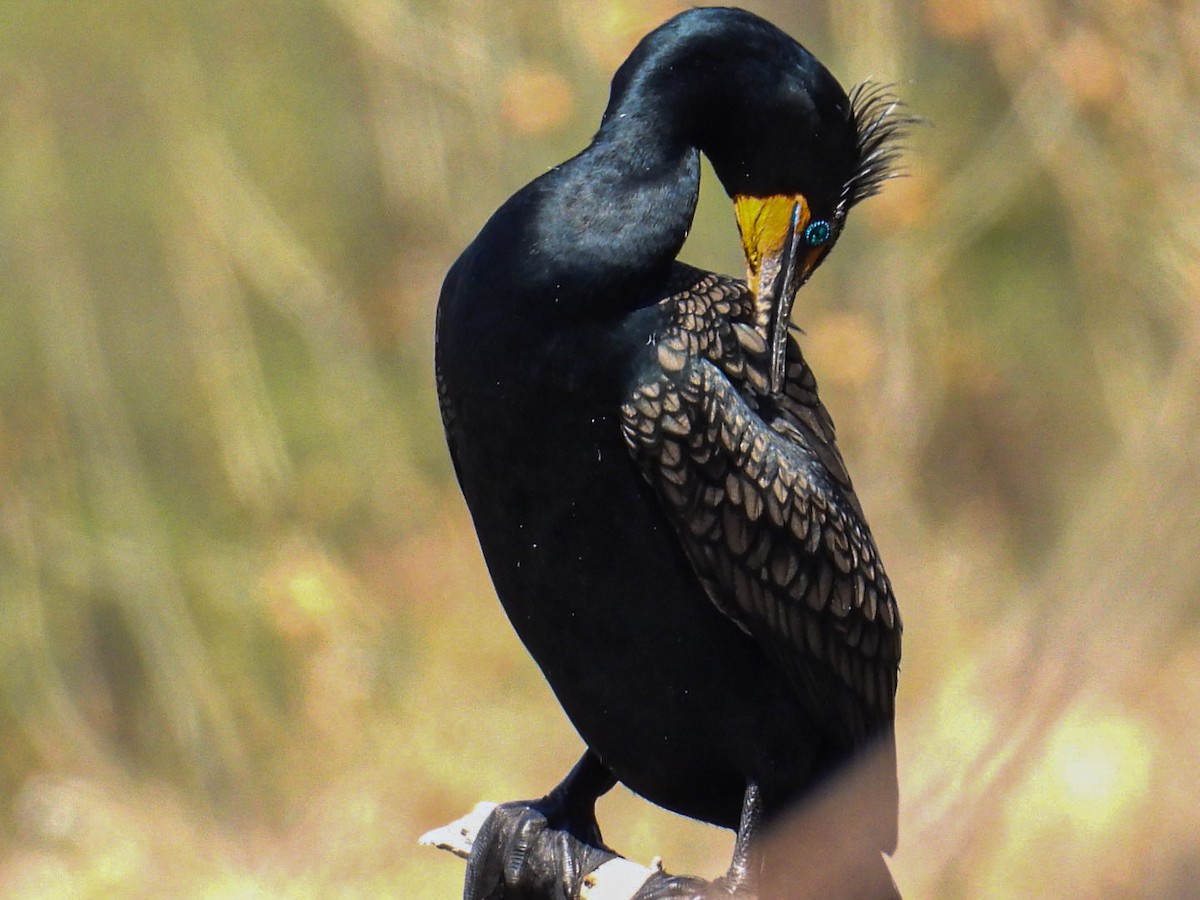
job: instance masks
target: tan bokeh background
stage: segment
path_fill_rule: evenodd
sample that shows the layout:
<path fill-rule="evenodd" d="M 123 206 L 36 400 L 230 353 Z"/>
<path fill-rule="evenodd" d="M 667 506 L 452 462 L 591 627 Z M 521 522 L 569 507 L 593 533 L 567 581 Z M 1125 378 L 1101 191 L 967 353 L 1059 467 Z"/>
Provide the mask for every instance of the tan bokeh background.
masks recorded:
<path fill-rule="evenodd" d="M 496 604 L 444 452 L 431 381 L 432 314 L 444 270 L 504 196 L 586 143 L 604 105 L 609 74 L 637 38 L 683 4 L 621 0 L 330 0 L 82 4 L 7 0 L 0 15 L 0 895 L 7 897 L 453 897 L 462 864 L 414 841 L 476 802 L 539 795 L 563 774 L 581 747 Z M 896 875 L 910 897 L 1194 897 L 1200 873 L 1200 551 L 1200 7 L 1195 2 L 996 0 L 747 3 L 806 43 L 845 82 L 887 80 L 930 122 L 911 138 L 910 175 L 855 211 L 841 245 L 799 298 L 796 317 L 907 618 L 899 718 L 903 821 Z M 608 840 L 639 860 L 662 853 L 670 869 L 714 876 L 727 861 L 730 835 L 668 815 L 619 790 L 600 809 Z M 740 269 L 731 207 L 710 180 L 686 259 L 728 272 Z"/>

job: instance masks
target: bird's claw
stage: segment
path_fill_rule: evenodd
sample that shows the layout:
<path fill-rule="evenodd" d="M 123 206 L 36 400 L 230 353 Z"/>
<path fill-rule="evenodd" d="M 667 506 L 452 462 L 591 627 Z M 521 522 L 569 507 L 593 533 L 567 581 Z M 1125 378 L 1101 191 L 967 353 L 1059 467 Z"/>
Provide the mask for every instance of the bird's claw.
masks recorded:
<path fill-rule="evenodd" d="M 603 845 L 595 820 L 570 816 L 548 797 L 538 801 L 520 801 L 501 804 L 488 816 L 475 838 L 467 864 L 463 900 L 531 900 L 535 898 L 554 898 L 558 900 L 575 900 L 586 875 L 617 855 Z"/>
<path fill-rule="evenodd" d="M 659 872 L 649 878 L 631 900 L 756 900 L 756 895 L 739 888 L 730 886 L 724 877 L 710 881 L 692 876 L 669 875 L 665 872 Z"/>

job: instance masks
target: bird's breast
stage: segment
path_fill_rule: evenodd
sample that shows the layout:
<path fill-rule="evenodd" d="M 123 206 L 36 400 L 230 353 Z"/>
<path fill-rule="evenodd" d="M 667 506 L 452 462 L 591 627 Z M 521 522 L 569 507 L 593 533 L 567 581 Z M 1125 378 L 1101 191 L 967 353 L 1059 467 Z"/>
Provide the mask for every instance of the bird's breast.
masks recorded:
<path fill-rule="evenodd" d="M 714 822 L 736 824 L 746 772 L 806 772 L 809 762 L 803 739 L 807 725 L 757 646 L 707 599 L 673 529 L 631 457 L 621 428 L 621 402 L 643 368 L 658 365 L 658 343 L 666 327 L 658 311 L 634 313 L 613 324 L 598 323 L 533 335 L 494 328 L 469 356 L 458 343 L 464 333 L 453 330 L 440 336 L 439 350 L 455 363 L 445 374 L 460 481 L 498 594 L 510 620 L 584 738 L 628 785 L 670 808 Z"/>

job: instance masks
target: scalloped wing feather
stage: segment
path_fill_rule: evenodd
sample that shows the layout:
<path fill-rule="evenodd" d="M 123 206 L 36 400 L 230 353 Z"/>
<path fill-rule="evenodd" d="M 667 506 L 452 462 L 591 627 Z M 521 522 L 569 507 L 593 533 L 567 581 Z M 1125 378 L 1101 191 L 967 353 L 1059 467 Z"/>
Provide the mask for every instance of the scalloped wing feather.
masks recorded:
<path fill-rule="evenodd" d="M 635 461 L 656 492 L 703 586 L 717 607 L 758 640 L 801 695 L 810 714 L 845 746 L 858 746 L 892 721 L 901 645 L 901 623 L 895 599 L 834 440 L 833 424 L 817 396 L 815 382 L 794 341 L 789 348 L 788 382 L 782 397 L 772 398 L 755 388 L 752 372 L 760 370 L 760 341 L 722 315 L 706 315 L 689 304 L 690 321 L 659 337 L 657 365 L 632 390 L 622 410 L 624 435 Z M 710 276 L 692 290 L 702 295 L 718 295 L 737 312 L 741 283 Z"/>

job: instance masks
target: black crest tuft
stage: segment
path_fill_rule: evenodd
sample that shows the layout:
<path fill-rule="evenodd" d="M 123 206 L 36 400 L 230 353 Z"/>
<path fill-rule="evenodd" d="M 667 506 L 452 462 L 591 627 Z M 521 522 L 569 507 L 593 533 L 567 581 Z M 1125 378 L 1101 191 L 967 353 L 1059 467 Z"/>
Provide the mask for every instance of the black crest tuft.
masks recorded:
<path fill-rule="evenodd" d="M 844 186 L 840 204 L 843 212 L 861 201 L 878 193 L 886 180 L 904 174 L 897 166 L 904 148 L 903 142 L 911 127 L 921 121 L 906 112 L 903 104 L 892 91 L 892 86 L 865 82 L 856 86 L 850 93 L 851 115 L 857 138 L 856 143 L 858 159 L 856 167 Z"/>

